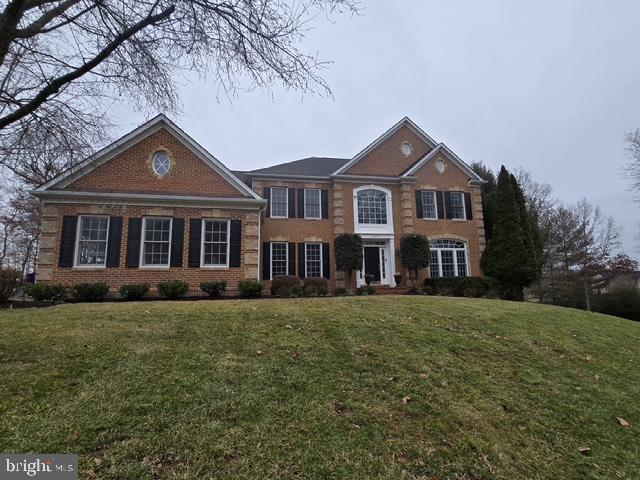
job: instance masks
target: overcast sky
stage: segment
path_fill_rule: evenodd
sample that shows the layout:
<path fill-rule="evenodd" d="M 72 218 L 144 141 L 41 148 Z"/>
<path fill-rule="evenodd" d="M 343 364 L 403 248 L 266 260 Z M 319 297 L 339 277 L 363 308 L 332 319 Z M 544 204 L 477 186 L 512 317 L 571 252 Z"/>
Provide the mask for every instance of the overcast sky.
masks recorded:
<path fill-rule="evenodd" d="M 625 251 L 639 258 L 637 235 L 640 207 L 633 204 L 621 171 L 625 161 L 623 134 L 640 126 L 640 1 L 542 1 L 530 2 L 498 1 L 398 1 L 364 0 L 363 16 L 336 18 L 333 23 L 320 19 L 307 37 L 305 48 L 335 62 L 323 73 L 335 97 L 302 97 L 300 93 L 274 88 L 273 95 L 250 93 L 240 95 L 232 101 L 216 99 L 216 86 L 207 82 L 195 82 L 182 88 L 183 114 L 176 118 L 178 124 L 231 169 L 245 170 L 310 156 L 351 157 L 406 114 L 436 140 L 444 142 L 466 161 L 482 160 L 492 167 L 527 168 L 538 181 L 551 183 L 558 199 L 570 203 L 585 197 L 600 206 L 623 226 Z M 145 120 L 132 111 L 117 116 L 123 133 Z"/>

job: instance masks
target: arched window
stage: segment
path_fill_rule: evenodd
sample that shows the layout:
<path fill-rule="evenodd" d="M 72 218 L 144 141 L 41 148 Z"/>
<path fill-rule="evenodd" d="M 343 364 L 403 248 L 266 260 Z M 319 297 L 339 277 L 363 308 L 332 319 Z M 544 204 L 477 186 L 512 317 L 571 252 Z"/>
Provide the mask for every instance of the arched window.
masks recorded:
<path fill-rule="evenodd" d="M 464 242 L 456 240 L 435 240 L 430 242 L 431 259 L 430 264 L 430 278 L 464 276 L 468 276 L 467 257 L 466 246 Z"/>
<path fill-rule="evenodd" d="M 358 223 L 361 224 L 387 224 L 387 194 L 381 190 L 369 189 L 362 190 L 357 193 L 357 201 Z"/>

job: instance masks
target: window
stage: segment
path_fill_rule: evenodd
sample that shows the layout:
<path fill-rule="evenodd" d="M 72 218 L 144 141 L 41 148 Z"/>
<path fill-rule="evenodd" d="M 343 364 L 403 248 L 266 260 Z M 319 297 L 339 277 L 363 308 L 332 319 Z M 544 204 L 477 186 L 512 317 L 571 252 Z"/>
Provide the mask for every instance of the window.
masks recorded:
<path fill-rule="evenodd" d="M 358 192 L 357 196 L 358 208 L 358 223 L 363 224 L 387 224 L 387 200 L 386 195 L 384 192 L 377 190 L 369 189 Z"/>
<path fill-rule="evenodd" d="M 270 191 L 270 211 L 270 216 L 277 218 L 288 218 L 288 188 L 284 187 L 272 187 Z"/>
<path fill-rule="evenodd" d="M 288 243 L 284 242 L 273 242 L 271 245 L 271 273 L 272 279 L 276 277 L 288 275 Z"/>
<path fill-rule="evenodd" d="M 202 237 L 202 253 L 201 266 L 206 267 L 228 267 L 229 238 L 230 231 L 228 220 L 203 220 Z"/>
<path fill-rule="evenodd" d="M 430 261 L 430 274 L 431 278 L 445 277 L 466 276 L 468 275 L 466 246 L 464 242 L 452 240 L 435 240 L 430 243 Z"/>
<path fill-rule="evenodd" d="M 318 189 L 304 189 L 304 217 L 312 219 L 321 219 L 321 191 Z"/>
<path fill-rule="evenodd" d="M 142 247 L 143 251 L 141 256 L 142 266 L 169 267 L 172 218 L 152 218 L 144 217 L 143 238 Z"/>
<path fill-rule="evenodd" d="M 80 216 L 80 227 L 78 231 L 76 251 L 76 266 L 106 266 L 107 241 L 108 237 L 109 217 L 93 216 Z"/>
<path fill-rule="evenodd" d="M 306 264 L 305 267 L 306 277 L 322 277 L 322 245 L 319 243 L 306 243 L 305 246 L 305 260 Z"/>
<path fill-rule="evenodd" d="M 155 174 L 162 177 L 168 173 L 171 167 L 171 159 L 169 155 L 166 151 L 159 151 L 154 154 L 153 158 L 152 163 L 153 170 Z"/>
<path fill-rule="evenodd" d="M 422 214 L 422 218 L 427 219 L 437 219 L 436 195 L 436 191 L 421 190 L 422 203 L 422 207 L 423 211 Z"/>
<path fill-rule="evenodd" d="M 465 219 L 464 195 L 463 192 L 449 192 L 449 201 L 450 219 Z"/>

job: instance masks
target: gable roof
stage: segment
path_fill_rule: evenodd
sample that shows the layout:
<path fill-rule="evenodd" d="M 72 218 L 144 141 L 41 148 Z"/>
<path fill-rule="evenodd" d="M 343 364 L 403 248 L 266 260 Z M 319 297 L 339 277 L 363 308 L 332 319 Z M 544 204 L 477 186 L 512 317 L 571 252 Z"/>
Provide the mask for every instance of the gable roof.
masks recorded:
<path fill-rule="evenodd" d="M 403 174 L 402 177 L 409 177 L 411 176 L 430 160 L 434 158 L 437 154 L 441 153 L 448 157 L 448 158 L 462 170 L 469 175 L 472 182 L 479 183 L 486 183 L 486 181 L 480 177 L 477 173 L 450 149 L 444 143 L 440 143 L 431 151 L 420 159 Z"/>
<path fill-rule="evenodd" d="M 403 127 L 407 127 L 432 148 L 436 148 L 437 144 L 434 140 L 407 116 L 405 116 L 397 123 L 371 143 L 348 162 L 333 172 L 333 175 L 339 175 L 345 172 L 361 160 L 369 153 L 386 140 Z"/>
<path fill-rule="evenodd" d="M 243 182 L 231 171 L 168 118 L 164 114 L 160 114 L 89 157 L 75 166 L 65 171 L 56 177 L 35 189 L 34 193 L 42 192 L 55 188 L 63 188 L 92 171 L 136 143 L 162 128 L 167 130 L 179 140 L 197 156 L 238 190 L 245 195 L 257 199 L 262 198 Z"/>
<path fill-rule="evenodd" d="M 349 159 L 328 157 L 309 157 L 301 159 L 243 173 L 249 176 L 253 174 L 280 175 L 313 176 L 330 176 L 336 169 L 349 162 Z"/>

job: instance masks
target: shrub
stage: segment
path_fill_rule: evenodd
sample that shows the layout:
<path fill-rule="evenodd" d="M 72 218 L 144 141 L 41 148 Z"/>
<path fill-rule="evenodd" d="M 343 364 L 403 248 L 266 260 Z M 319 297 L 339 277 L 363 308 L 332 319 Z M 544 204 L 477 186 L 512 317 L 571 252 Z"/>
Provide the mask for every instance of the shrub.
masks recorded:
<path fill-rule="evenodd" d="M 260 281 L 251 279 L 243 279 L 238 284 L 238 289 L 241 297 L 248 298 L 254 298 L 262 296 L 262 293 L 264 286 Z"/>
<path fill-rule="evenodd" d="M 306 294 L 305 293 L 302 286 L 301 285 L 297 285 L 293 287 L 292 286 L 290 297 L 302 297 Z"/>
<path fill-rule="evenodd" d="M 351 291 L 352 279 L 352 271 L 362 269 L 363 255 L 363 239 L 357 234 L 347 234 L 345 233 L 337 236 L 334 240 L 334 252 L 336 265 L 336 269 L 346 273 L 346 286 Z"/>
<path fill-rule="evenodd" d="M 183 296 L 187 293 L 189 289 L 189 285 L 185 282 L 180 280 L 171 280 L 167 281 L 161 282 L 157 285 L 159 295 L 165 298 L 170 299 L 175 299 L 179 297 Z"/>
<path fill-rule="evenodd" d="M 146 284 L 132 284 L 128 285 L 124 285 L 120 288 L 119 292 L 121 297 L 127 300 L 139 300 L 143 298 L 147 294 L 149 290 L 149 286 Z"/>
<path fill-rule="evenodd" d="M 430 252 L 429 242 L 425 236 L 417 234 L 406 234 L 401 238 L 400 251 L 402 264 L 413 274 L 410 278 L 413 287 L 415 288 L 419 270 L 429 266 Z"/>
<path fill-rule="evenodd" d="M 486 277 L 448 277 L 444 278 L 429 278 L 425 280 L 425 288 L 422 293 L 446 296 L 467 297 L 479 298 L 481 297 L 496 298 L 500 296 L 501 287 L 498 281 L 492 278 Z"/>
<path fill-rule="evenodd" d="M 342 287 L 338 287 L 334 289 L 334 295 L 337 296 L 346 296 L 348 293 L 347 289 L 346 289 Z"/>
<path fill-rule="evenodd" d="M 616 288 L 607 293 L 603 294 L 596 298 L 595 305 L 595 310 L 599 312 L 624 318 L 637 321 L 640 321 L 640 290 L 632 287 Z"/>
<path fill-rule="evenodd" d="M 200 284 L 200 288 L 211 297 L 221 297 L 226 290 L 227 286 L 227 282 L 223 280 L 221 281 L 216 281 L 204 282 Z"/>
<path fill-rule="evenodd" d="M 34 300 L 43 301 L 64 301 L 68 295 L 68 289 L 61 285 L 55 284 L 49 284 L 38 283 L 29 285 L 27 292 Z"/>
<path fill-rule="evenodd" d="M 356 291 L 356 295 L 362 296 L 366 296 L 373 295 L 376 293 L 375 287 L 367 285 L 359 287 Z"/>
<path fill-rule="evenodd" d="M 20 282 L 21 274 L 19 271 L 11 269 L 0 269 L 0 302 L 5 302 L 13 293 L 19 284 Z"/>
<path fill-rule="evenodd" d="M 328 294 L 328 283 L 326 278 L 320 278 L 305 278 L 303 282 L 303 288 L 305 296 L 324 296 Z"/>
<path fill-rule="evenodd" d="M 288 297 L 291 295 L 293 287 L 300 286 L 300 281 L 298 277 L 294 276 L 277 276 L 272 279 L 271 286 L 271 294 L 275 296 Z"/>
<path fill-rule="evenodd" d="M 72 288 L 72 293 L 75 300 L 79 302 L 90 302 L 99 300 L 104 298 L 109 291 L 109 286 L 105 283 L 101 282 L 99 283 L 83 283 L 75 284 Z"/>

